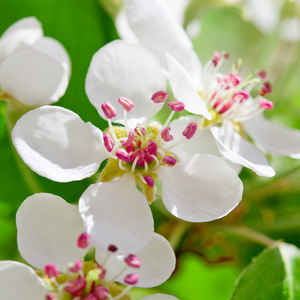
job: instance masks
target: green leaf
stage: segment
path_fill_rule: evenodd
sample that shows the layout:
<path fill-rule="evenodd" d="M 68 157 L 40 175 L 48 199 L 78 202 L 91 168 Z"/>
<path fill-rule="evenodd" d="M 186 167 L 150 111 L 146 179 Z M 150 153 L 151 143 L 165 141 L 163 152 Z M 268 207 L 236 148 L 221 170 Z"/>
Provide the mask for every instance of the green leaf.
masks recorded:
<path fill-rule="evenodd" d="M 261 300 L 265 299 L 280 300 L 296 300 L 300 299 L 300 249 L 291 244 L 279 243 L 276 247 L 268 248 L 261 253 L 260 255 L 253 259 L 252 263 L 245 269 L 237 281 L 236 286 L 231 296 L 230 300 Z"/>

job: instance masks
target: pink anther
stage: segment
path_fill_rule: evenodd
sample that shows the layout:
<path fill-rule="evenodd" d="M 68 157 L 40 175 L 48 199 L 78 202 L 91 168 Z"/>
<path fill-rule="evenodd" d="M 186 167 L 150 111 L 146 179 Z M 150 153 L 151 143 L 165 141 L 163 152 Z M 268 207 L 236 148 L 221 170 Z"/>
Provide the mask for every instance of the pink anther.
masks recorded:
<path fill-rule="evenodd" d="M 56 277 L 59 275 L 59 271 L 55 264 L 47 264 L 44 268 L 45 273 L 46 273 L 49 278 Z"/>
<path fill-rule="evenodd" d="M 137 158 L 137 165 L 142 166 L 144 166 L 145 155 L 144 150 L 140 149 L 137 149 L 137 150 L 133 152 L 131 156 L 131 160 L 132 162 L 136 160 Z"/>
<path fill-rule="evenodd" d="M 242 77 L 234 74 L 232 73 L 229 74 L 230 79 L 234 86 L 237 86 L 242 81 Z"/>
<path fill-rule="evenodd" d="M 259 106 L 264 109 L 269 110 L 273 109 L 273 102 L 269 101 L 268 100 L 263 98 L 263 99 L 259 101 Z"/>
<path fill-rule="evenodd" d="M 79 237 L 77 241 L 77 244 L 78 248 L 86 249 L 90 244 L 91 240 L 91 238 L 89 234 L 85 232 L 86 233 L 82 233 Z"/>
<path fill-rule="evenodd" d="M 170 133 L 171 128 L 170 127 L 166 127 L 163 131 L 162 129 L 161 135 L 162 139 L 166 142 L 172 141 L 173 140 L 173 136 Z"/>
<path fill-rule="evenodd" d="M 113 253 L 117 251 L 119 249 L 114 245 L 109 245 L 108 247 L 108 251 Z"/>
<path fill-rule="evenodd" d="M 82 266 L 82 262 L 78 259 L 77 259 L 72 267 L 69 268 L 70 271 L 74 273 L 77 273 L 80 269 L 81 271 Z"/>
<path fill-rule="evenodd" d="M 249 99 L 250 95 L 248 91 L 246 90 L 240 90 L 234 93 L 232 99 L 235 101 L 233 102 L 239 101 L 241 102 L 245 100 Z"/>
<path fill-rule="evenodd" d="M 179 101 L 173 101 L 175 102 L 170 102 L 168 103 L 168 107 L 169 107 L 173 110 L 171 111 L 179 112 L 183 110 L 185 106 L 183 102 Z"/>
<path fill-rule="evenodd" d="M 134 274 L 130 274 L 125 277 L 124 282 L 126 284 L 130 285 L 134 285 L 138 282 L 139 278 L 137 274 L 133 273 Z"/>
<path fill-rule="evenodd" d="M 116 156 L 121 160 L 125 162 L 129 162 L 131 161 L 131 157 L 128 152 L 124 149 L 122 148 L 120 148 L 116 150 Z"/>
<path fill-rule="evenodd" d="M 174 157 L 170 156 L 164 156 L 162 160 L 165 164 L 173 166 L 176 164 L 176 159 Z"/>
<path fill-rule="evenodd" d="M 131 254 L 126 257 L 125 258 L 124 260 L 126 264 L 130 267 L 135 268 L 140 268 L 141 264 L 141 263 L 140 259 L 136 256 L 132 254 Z"/>
<path fill-rule="evenodd" d="M 109 133 L 105 133 L 103 137 L 104 145 L 107 151 L 110 152 L 113 150 L 114 146 L 114 141 Z"/>
<path fill-rule="evenodd" d="M 155 183 L 155 182 L 152 177 L 153 176 L 146 175 L 148 176 L 144 176 L 144 178 L 149 187 L 153 188 Z"/>
<path fill-rule="evenodd" d="M 96 268 L 101 270 L 101 273 L 99 275 L 99 279 L 101 279 L 101 280 L 105 278 L 106 272 L 106 270 L 101 266 L 96 266 L 98 267 Z"/>
<path fill-rule="evenodd" d="M 265 80 L 267 77 L 267 72 L 263 70 L 260 70 L 255 73 L 262 79 Z"/>
<path fill-rule="evenodd" d="M 188 139 L 191 139 L 193 137 L 196 132 L 198 127 L 197 123 L 193 122 L 190 122 L 185 129 L 182 134 Z"/>
<path fill-rule="evenodd" d="M 229 55 L 230 57 L 229 52 L 224 52 L 222 53 L 224 58 L 225 59 L 229 59 Z"/>
<path fill-rule="evenodd" d="M 159 91 L 155 93 L 154 93 L 151 98 L 151 100 L 155 103 L 164 103 L 168 98 L 168 93 L 167 93 L 164 91 Z"/>
<path fill-rule="evenodd" d="M 107 299 L 107 295 L 109 294 L 109 289 L 107 287 L 100 285 L 99 285 L 95 288 L 94 292 L 95 294 L 98 298 L 98 299 L 102 300 Z"/>
<path fill-rule="evenodd" d="M 118 103 L 122 105 L 124 109 L 128 112 L 132 111 L 131 110 L 134 106 L 134 102 L 129 99 L 124 97 L 120 97 L 119 99 L 118 97 Z"/>
<path fill-rule="evenodd" d="M 260 91 L 260 95 L 263 96 L 266 94 L 271 93 L 272 91 L 271 83 L 270 82 L 266 82 L 262 84 L 264 84 L 264 85 Z"/>
<path fill-rule="evenodd" d="M 46 296 L 46 300 L 56 300 L 56 297 L 54 296 L 55 295 L 50 292 L 47 292 Z"/>
<path fill-rule="evenodd" d="M 216 67 L 218 63 L 221 58 L 221 56 L 222 56 L 220 52 L 216 51 L 214 53 L 214 59 L 212 61 L 213 65 Z"/>
<path fill-rule="evenodd" d="M 104 102 L 101 106 L 103 112 L 108 119 L 111 119 L 112 117 L 116 117 L 117 113 L 115 108 L 114 107 L 110 102 L 106 101 L 107 102 Z"/>
<path fill-rule="evenodd" d="M 133 131 L 129 131 L 128 135 L 127 140 L 122 142 L 122 145 L 127 148 L 131 143 L 135 141 L 135 135 Z"/>
<path fill-rule="evenodd" d="M 86 285 L 86 283 L 85 279 L 81 276 L 80 275 L 77 279 L 70 281 L 68 281 L 66 286 L 65 289 L 68 293 L 70 293 L 74 296 L 78 296 L 82 295 L 83 291 L 83 289 Z"/>

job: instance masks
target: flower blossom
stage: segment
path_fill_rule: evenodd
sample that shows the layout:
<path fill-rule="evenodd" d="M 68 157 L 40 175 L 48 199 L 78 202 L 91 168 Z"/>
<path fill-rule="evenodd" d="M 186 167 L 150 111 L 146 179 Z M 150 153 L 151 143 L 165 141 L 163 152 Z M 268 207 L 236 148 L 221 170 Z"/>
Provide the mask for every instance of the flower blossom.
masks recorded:
<path fill-rule="evenodd" d="M 86 225 L 87 232 L 93 236 L 92 245 L 106 249 L 110 243 L 118 245 L 120 253 L 137 251 L 148 243 L 153 233 L 153 218 L 148 204 L 155 200 L 155 182 L 159 179 L 162 185 L 162 198 L 167 209 L 174 215 L 182 219 L 193 222 L 209 221 L 226 215 L 240 202 L 242 193 L 242 184 L 236 173 L 221 160 L 213 156 L 200 154 L 194 155 L 180 161 L 172 152 L 172 148 L 187 139 L 191 140 L 196 128 L 190 123 L 179 139 L 172 141 L 172 130 L 167 129 L 172 116 L 185 106 L 179 102 L 171 105 L 170 109 L 171 113 L 163 126 L 156 123 L 150 123 L 151 118 L 162 106 L 161 99 L 165 97 L 165 92 L 154 93 L 164 89 L 165 83 L 159 63 L 153 54 L 143 47 L 119 41 L 115 41 L 101 48 L 94 56 L 86 78 L 86 90 L 90 100 L 104 118 L 108 118 L 109 128 L 104 133 L 90 123 L 84 123 L 78 115 L 64 108 L 47 106 L 35 109 L 24 115 L 17 123 L 12 132 L 13 143 L 24 161 L 35 172 L 54 181 L 65 182 L 82 179 L 95 173 L 103 161 L 108 159 L 107 163 L 100 175 L 100 182 L 91 185 L 82 195 L 79 202 L 79 209 Z M 116 122 L 120 117 L 126 127 L 116 127 L 111 124 L 111 117 Z M 141 187 L 142 193 L 136 188 L 136 183 Z M 203 112 L 209 116 L 208 110 Z"/>
<path fill-rule="evenodd" d="M 95 262 L 84 262 L 83 258 L 87 252 L 89 246 L 82 241 L 84 225 L 77 208 L 56 195 L 41 193 L 29 197 L 23 202 L 18 211 L 16 217 L 18 233 L 18 248 L 23 258 L 31 265 L 41 270 L 35 273 L 33 269 L 22 263 L 11 261 L 0 261 L 0 298 L 8 300 L 22 299 L 27 300 L 57 300 L 74 299 L 78 300 L 119 299 L 126 295 L 133 286 L 149 288 L 163 283 L 173 272 L 175 265 L 175 255 L 168 241 L 158 234 L 154 234 L 148 244 L 134 255 L 118 256 L 113 253 L 117 247 L 111 245 L 107 251 L 96 248 Z M 115 285 L 115 281 L 125 283 L 128 287 L 122 290 Z M 159 299 L 156 295 L 148 299 Z"/>
<path fill-rule="evenodd" d="M 35 17 L 29 17 L 20 20 L 9 27 L 3 34 L 0 39 L 0 87 L 1 89 L 0 98 L 6 100 L 11 101 L 15 100 L 24 105 L 30 107 L 35 107 L 56 102 L 65 92 L 69 82 L 71 64 L 68 54 L 62 45 L 56 40 L 52 38 L 43 36 L 43 31 L 40 23 Z"/>
<path fill-rule="evenodd" d="M 213 117 L 212 121 L 206 122 L 203 117 L 187 117 L 171 123 L 173 129 L 173 137 L 179 136 L 181 131 L 189 122 L 193 121 L 199 124 L 199 129 L 191 141 L 182 143 L 178 147 L 173 149 L 174 153 L 180 158 L 182 154 L 189 155 L 197 153 L 208 153 L 224 158 L 238 173 L 242 166 L 248 167 L 261 176 L 273 176 L 275 173 L 262 152 L 247 140 L 247 134 L 260 146 L 273 153 L 300 159 L 300 132 L 269 121 L 263 117 L 263 110 L 272 108 L 272 104 L 259 94 L 255 99 L 248 96 L 252 88 L 260 80 L 264 81 L 262 90 L 268 85 L 264 78 L 255 77 L 242 79 L 238 72 L 226 74 L 219 74 L 219 69 L 226 57 L 217 52 L 215 57 L 205 65 L 203 72 L 199 59 L 195 64 L 187 63 L 188 52 L 180 46 L 176 48 L 175 42 L 172 44 L 162 38 L 163 35 L 177 38 L 176 44 L 180 43 L 185 45 L 187 36 L 182 37 L 182 29 L 177 21 L 161 17 L 169 12 L 157 1 L 153 1 L 151 9 L 145 1 L 137 0 L 126 0 L 125 7 L 131 29 L 138 37 L 140 42 L 154 52 L 160 58 L 161 64 L 168 72 L 171 88 L 176 99 L 183 102 L 187 111 L 194 114 L 203 114 L 203 109 L 207 108 Z M 225 81 L 231 86 L 224 86 Z M 170 26 L 175 22 L 176 26 Z"/>

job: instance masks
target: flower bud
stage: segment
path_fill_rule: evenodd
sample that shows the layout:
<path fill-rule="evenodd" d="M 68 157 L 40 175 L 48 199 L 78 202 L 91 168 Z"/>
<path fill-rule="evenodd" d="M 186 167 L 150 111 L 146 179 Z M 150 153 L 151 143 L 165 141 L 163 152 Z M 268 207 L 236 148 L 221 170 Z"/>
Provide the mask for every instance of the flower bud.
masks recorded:
<path fill-rule="evenodd" d="M 133 273 L 134 274 L 130 274 L 125 277 L 124 282 L 125 283 L 129 285 L 135 285 L 138 281 L 139 278 L 138 275 Z"/>
<path fill-rule="evenodd" d="M 139 258 L 136 256 L 132 254 L 131 254 L 127 256 L 124 260 L 129 267 L 135 268 L 139 268 L 141 266 L 141 262 Z"/>
<path fill-rule="evenodd" d="M 134 106 L 134 102 L 129 99 L 124 97 L 120 97 L 119 99 L 118 97 L 118 103 L 122 105 L 124 109 L 128 112 L 132 111 L 131 110 Z"/>
<path fill-rule="evenodd" d="M 161 133 L 161 135 L 162 139 L 166 142 L 168 142 L 173 140 L 173 136 L 169 134 L 171 133 L 170 132 L 171 128 L 170 127 L 166 127 Z"/>
<path fill-rule="evenodd" d="M 196 132 L 198 127 L 197 123 L 193 122 L 190 122 L 185 129 L 182 134 L 188 139 L 191 139 L 193 137 Z"/>
<path fill-rule="evenodd" d="M 183 110 L 185 106 L 183 102 L 179 101 L 173 101 L 175 102 L 170 102 L 168 103 L 168 107 L 169 107 L 173 110 L 171 111 L 179 112 Z"/>
<path fill-rule="evenodd" d="M 44 268 L 45 273 L 46 273 L 49 278 L 56 277 L 59 275 L 59 271 L 55 264 L 47 264 Z"/>
<path fill-rule="evenodd" d="M 170 156 L 164 156 L 162 160 L 165 164 L 173 166 L 176 164 L 176 159 L 174 157 Z"/>
<path fill-rule="evenodd" d="M 82 233 L 79 237 L 77 241 L 77 244 L 78 248 L 86 249 L 90 244 L 91 240 L 91 238 L 89 234 L 85 232 L 86 233 Z"/>
<path fill-rule="evenodd" d="M 164 103 L 168 98 L 168 94 L 164 91 L 159 91 L 155 93 L 154 93 L 151 98 L 151 100 L 155 103 Z"/>
<path fill-rule="evenodd" d="M 116 156 L 121 160 L 125 162 L 129 162 L 131 161 L 131 157 L 128 152 L 124 149 L 122 148 L 120 148 L 116 150 Z"/>
<path fill-rule="evenodd" d="M 112 117 L 116 117 L 117 113 L 115 108 L 114 107 L 110 102 L 106 101 L 107 102 L 104 102 L 101 106 L 103 112 L 108 119 L 111 119 Z"/>
<path fill-rule="evenodd" d="M 103 137 L 104 144 L 107 151 L 110 152 L 113 150 L 114 146 L 114 141 L 109 133 L 105 133 Z"/>

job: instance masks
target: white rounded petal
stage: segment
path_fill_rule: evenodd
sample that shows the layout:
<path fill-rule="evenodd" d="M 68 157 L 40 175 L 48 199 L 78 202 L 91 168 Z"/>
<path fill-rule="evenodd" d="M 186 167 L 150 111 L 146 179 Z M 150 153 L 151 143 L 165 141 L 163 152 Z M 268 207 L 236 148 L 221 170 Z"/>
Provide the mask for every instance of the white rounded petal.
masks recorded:
<path fill-rule="evenodd" d="M 139 300 L 179 300 L 179 299 L 171 295 L 159 294 L 153 294 L 155 295 L 150 295 L 142 298 Z"/>
<path fill-rule="evenodd" d="M 178 101 L 184 102 L 186 110 L 191 113 L 203 115 L 206 119 L 211 120 L 212 118 L 211 114 L 208 111 L 205 106 L 205 104 L 200 97 L 196 89 L 191 82 L 188 75 L 181 65 L 169 53 L 165 56 L 167 57 L 170 83 L 174 96 Z"/>
<path fill-rule="evenodd" d="M 259 116 L 247 121 L 242 123 L 242 125 L 245 130 L 251 137 L 256 142 L 268 150 L 276 154 L 282 155 L 289 156 L 293 158 L 300 159 L 300 131 L 292 128 L 277 124 L 268 120 L 261 116 Z"/>
<path fill-rule="evenodd" d="M 28 17 L 20 20 L 15 23 L 8 28 L 3 34 L 0 39 L 0 65 L 4 59 L 14 52 L 23 49 L 27 48 L 34 44 L 37 40 L 43 37 L 43 30 L 40 22 L 34 17 Z"/>
<path fill-rule="evenodd" d="M 91 124 L 83 122 L 78 115 L 64 108 L 51 106 L 45 106 L 30 111 L 18 120 L 12 132 L 12 137 L 13 143 L 19 154 L 27 165 L 34 171 L 40 175 L 55 181 L 64 182 L 83 179 L 92 175 L 97 171 L 102 161 L 107 158 L 107 152 L 103 145 L 103 139 L 102 132 Z"/>
<path fill-rule="evenodd" d="M 17 238 L 19 251 L 24 259 L 32 265 L 43 270 L 46 264 L 53 263 L 58 267 L 60 271 L 65 271 L 69 262 L 73 262 L 77 259 L 82 259 L 88 250 L 81 249 L 77 247 L 77 239 L 84 231 L 84 225 L 77 208 L 59 197 L 51 194 L 41 193 L 29 197 L 23 202 L 18 211 L 16 216 L 16 220 L 18 232 Z"/>
<path fill-rule="evenodd" d="M 258 149 L 252 144 L 241 137 L 238 133 L 233 130 L 230 132 L 226 131 L 225 125 L 221 127 L 212 127 L 211 131 L 217 143 L 220 152 L 229 160 L 233 162 L 244 166 L 251 169 L 256 173 L 261 176 L 271 177 L 275 175 L 275 172 L 262 152 Z"/>
<path fill-rule="evenodd" d="M 106 119 L 101 108 L 101 104 L 107 101 L 111 102 L 117 110 L 116 120 L 123 119 L 124 108 L 118 102 L 118 97 L 125 97 L 131 99 L 135 105 L 129 115 L 133 118 L 147 117 L 151 111 L 152 116 L 161 109 L 162 104 L 154 104 L 151 99 L 152 95 L 157 91 L 166 89 L 166 82 L 159 63 L 154 55 L 148 50 L 141 46 L 132 44 L 120 40 L 111 42 L 100 49 L 93 57 L 86 79 L 86 92 L 91 102 L 97 109 L 102 117 Z"/>
<path fill-rule="evenodd" d="M 161 64 L 165 68 L 167 68 L 167 63 L 165 54 L 169 53 L 177 59 L 184 67 L 192 79 L 194 83 L 200 82 L 202 68 L 198 57 L 194 51 L 193 46 L 188 36 L 182 27 L 179 21 L 172 10 L 165 1 L 157 0 L 146 1 L 142 0 L 125 0 L 125 9 L 130 26 L 133 31 L 141 43 L 153 52 L 158 58 Z"/>
<path fill-rule="evenodd" d="M 220 159 L 210 155 L 200 154 L 189 157 L 181 161 L 174 166 L 161 168 L 158 175 L 162 183 L 162 198 L 166 207 L 172 214 L 181 219 L 192 222 L 205 222 L 220 218 L 228 214 L 241 200 L 243 188 L 242 183 L 236 172 Z"/>
<path fill-rule="evenodd" d="M 92 185 L 84 192 L 79 201 L 79 210 L 86 226 L 87 232 L 90 233 L 92 240 L 92 245 L 98 248 L 107 249 L 109 245 L 115 245 L 119 250 L 115 253 L 122 254 L 134 253 L 146 245 L 152 237 L 153 231 L 153 220 L 151 211 L 143 194 L 136 189 L 134 175 L 127 173 L 117 181 L 97 183 Z"/>
<path fill-rule="evenodd" d="M 154 233 L 149 243 L 135 254 L 141 261 L 141 267 L 137 269 L 135 268 L 130 268 L 115 280 L 124 283 L 124 279 L 128 274 L 135 273 L 139 276 L 139 280 L 135 286 L 146 288 L 154 287 L 160 285 L 168 279 L 174 270 L 176 261 L 175 255 L 173 249 L 167 240 L 159 234 Z M 127 266 L 124 260 L 125 256 L 123 255 L 116 256 L 111 254 L 105 263 L 106 273 L 106 279 L 110 280 L 122 271 Z M 109 253 L 100 249 L 96 249 L 96 254 L 95 259 L 101 266 Z"/>
<path fill-rule="evenodd" d="M 186 139 L 181 143 L 172 149 L 171 152 L 175 154 L 180 160 L 189 156 L 200 153 L 213 155 L 222 159 L 232 168 L 238 173 L 242 170 L 242 165 L 234 163 L 224 157 L 220 152 L 216 142 L 210 130 L 208 129 L 198 129 L 193 138 L 188 140 Z M 182 137 L 182 133 L 185 128 L 190 122 L 194 122 L 198 123 L 200 119 L 198 116 L 193 116 L 189 116 L 181 117 L 172 121 L 170 125 L 172 134 L 174 138 L 175 142 Z"/>
<path fill-rule="evenodd" d="M 68 85 L 68 77 L 65 70 L 59 62 L 48 55 L 38 51 L 30 49 L 26 49 L 12 54 L 1 64 L 0 71 L 0 83 L 2 90 L 16 100 L 28 106 L 39 106 L 52 103 L 58 101 L 60 97 L 64 94 Z"/>
<path fill-rule="evenodd" d="M 0 299 L 7 300 L 16 300 L 20 299 L 25 300 L 44 300 L 46 296 L 47 291 L 45 286 L 41 279 L 36 274 L 34 270 L 26 265 L 18 262 L 12 261 L 0 261 Z"/>
<path fill-rule="evenodd" d="M 62 44 L 58 41 L 50 37 L 44 37 L 40 39 L 30 48 L 39 51 L 48 55 L 60 62 L 61 64 L 64 68 L 67 73 L 67 76 L 70 77 L 71 73 L 71 63 L 70 58 L 66 50 Z"/>

